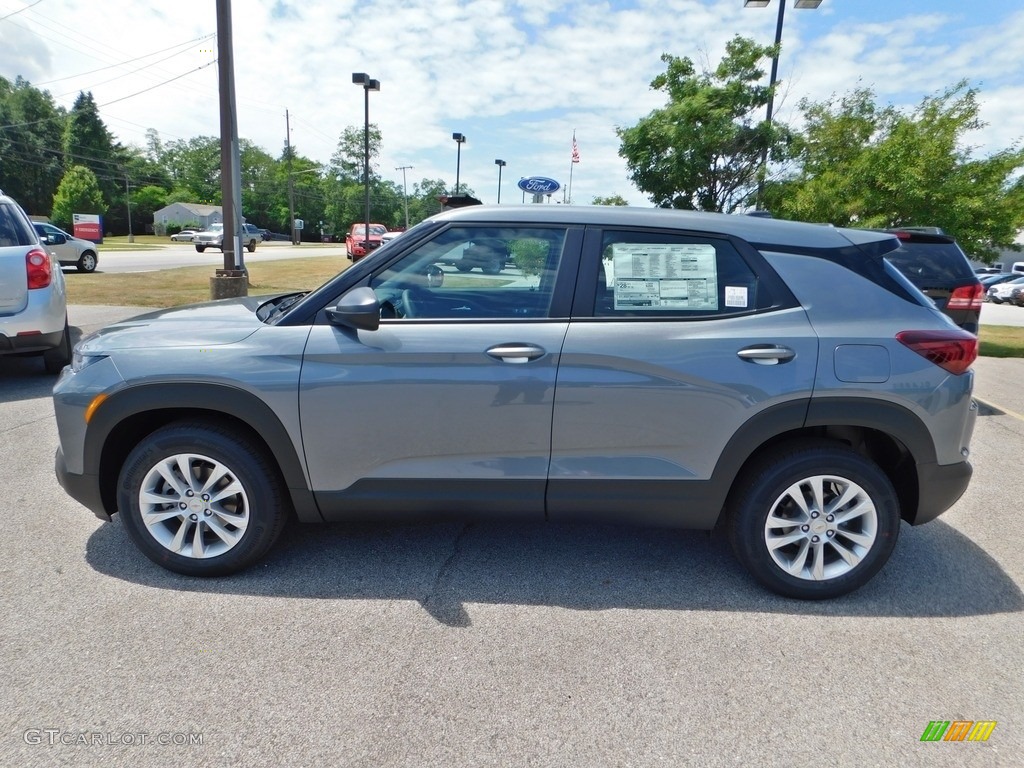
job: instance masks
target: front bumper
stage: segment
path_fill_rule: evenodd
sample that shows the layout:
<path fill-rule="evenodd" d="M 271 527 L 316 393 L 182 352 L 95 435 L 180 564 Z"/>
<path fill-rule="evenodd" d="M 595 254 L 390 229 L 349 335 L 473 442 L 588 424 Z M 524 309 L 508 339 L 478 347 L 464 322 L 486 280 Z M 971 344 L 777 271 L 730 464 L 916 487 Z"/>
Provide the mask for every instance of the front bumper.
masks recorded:
<path fill-rule="evenodd" d="M 69 472 L 64 457 L 62 449 L 58 447 L 55 456 L 55 474 L 60 485 L 70 496 L 94 513 L 100 520 L 111 521 L 111 516 L 105 509 L 101 498 L 99 477 L 95 475 L 80 475 Z"/>

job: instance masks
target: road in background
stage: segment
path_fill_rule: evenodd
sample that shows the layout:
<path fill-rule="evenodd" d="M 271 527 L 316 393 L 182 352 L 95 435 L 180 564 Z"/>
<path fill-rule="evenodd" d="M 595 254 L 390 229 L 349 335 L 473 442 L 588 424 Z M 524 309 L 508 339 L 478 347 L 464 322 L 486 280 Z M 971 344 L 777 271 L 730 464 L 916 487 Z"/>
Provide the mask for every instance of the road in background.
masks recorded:
<path fill-rule="evenodd" d="M 223 255 L 218 249 L 208 249 L 199 254 L 191 243 L 172 243 L 149 250 L 127 250 L 107 251 L 100 245 L 97 273 L 116 273 L 153 271 L 188 266 L 209 266 L 212 271 L 223 267 Z M 245 264 L 277 260 L 326 256 L 333 256 L 347 259 L 344 243 L 336 244 L 308 243 L 296 246 L 288 242 L 269 241 L 258 245 L 255 253 L 243 252 Z M 64 271 L 69 278 L 73 278 L 76 271 L 73 267 L 67 267 Z"/>

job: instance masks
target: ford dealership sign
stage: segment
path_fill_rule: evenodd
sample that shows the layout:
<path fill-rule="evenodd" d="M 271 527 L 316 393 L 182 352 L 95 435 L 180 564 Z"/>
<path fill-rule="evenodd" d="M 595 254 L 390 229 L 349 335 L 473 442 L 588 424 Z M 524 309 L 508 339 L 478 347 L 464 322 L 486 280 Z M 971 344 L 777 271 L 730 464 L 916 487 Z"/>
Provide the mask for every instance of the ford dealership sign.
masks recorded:
<path fill-rule="evenodd" d="M 554 180 L 546 177 L 533 176 L 520 179 L 518 183 L 518 187 L 525 192 L 533 194 L 550 194 L 560 189 L 560 183 Z"/>

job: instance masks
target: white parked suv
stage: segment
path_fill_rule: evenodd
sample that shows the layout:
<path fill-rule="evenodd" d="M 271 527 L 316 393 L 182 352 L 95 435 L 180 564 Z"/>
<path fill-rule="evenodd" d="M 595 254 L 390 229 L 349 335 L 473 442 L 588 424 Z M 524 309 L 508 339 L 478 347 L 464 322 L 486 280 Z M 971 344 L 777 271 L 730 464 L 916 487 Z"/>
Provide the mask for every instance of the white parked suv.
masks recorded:
<path fill-rule="evenodd" d="M 223 245 L 224 235 L 223 224 L 219 223 L 211 225 L 211 229 L 197 233 L 193 239 L 197 252 L 203 253 L 207 247 L 216 248 L 223 251 Z M 262 241 L 262 235 L 257 227 L 251 224 L 243 224 L 241 231 L 242 244 L 250 253 L 255 251 L 257 242 Z"/>
<path fill-rule="evenodd" d="M 18 204 L 0 191 L 0 354 L 41 354 L 48 373 L 58 373 L 72 358 L 66 303 L 65 285 L 62 272 L 56 258 L 44 248 L 31 221 Z"/>
<path fill-rule="evenodd" d="M 56 257 L 62 266 L 75 266 L 79 272 L 92 273 L 98 265 L 98 250 L 96 244 L 91 241 L 78 238 L 49 223 L 35 222 L 33 225 L 41 240 Z"/>

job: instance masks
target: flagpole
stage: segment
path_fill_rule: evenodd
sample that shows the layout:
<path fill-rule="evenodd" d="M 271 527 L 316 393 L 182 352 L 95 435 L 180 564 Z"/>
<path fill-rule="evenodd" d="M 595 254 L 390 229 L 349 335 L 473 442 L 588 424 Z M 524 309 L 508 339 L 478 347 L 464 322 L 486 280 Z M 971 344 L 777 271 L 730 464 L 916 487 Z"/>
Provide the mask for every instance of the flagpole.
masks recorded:
<path fill-rule="evenodd" d="M 571 161 L 570 164 L 570 170 L 568 188 L 568 203 L 571 204 L 571 194 L 573 171 L 573 167 L 575 163 Z M 563 203 L 567 202 L 564 198 Z"/>

